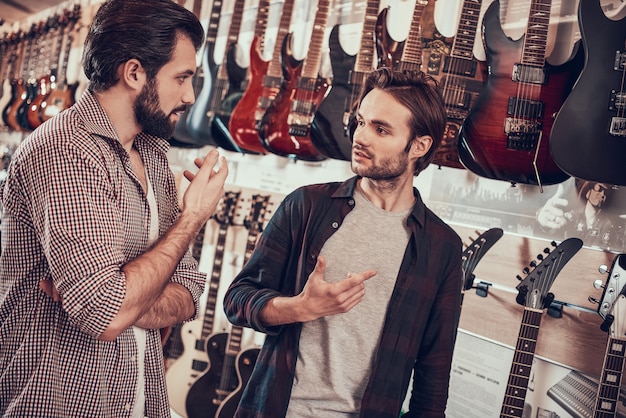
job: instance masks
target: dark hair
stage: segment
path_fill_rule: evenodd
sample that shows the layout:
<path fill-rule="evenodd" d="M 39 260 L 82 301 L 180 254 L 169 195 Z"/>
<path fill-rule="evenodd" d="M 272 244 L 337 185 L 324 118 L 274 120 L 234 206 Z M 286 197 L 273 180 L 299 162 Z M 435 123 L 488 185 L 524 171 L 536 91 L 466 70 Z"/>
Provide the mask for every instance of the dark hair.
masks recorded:
<path fill-rule="evenodd" d="M 575 186 L 578 191 L 578 198 L 583 202 L 587 202 L 587 193 L 591 190 L 598 185 L 602 185 L 605 190 L 604 192 L 607 200 L 609 199 L 611 195 L 613 190 L 611 186 L 606 183 L 601 182 L 584 180 L 576 178 L 575 181 Z"/>
<path fill-rule="evenodd" d="M 415 162 L 414 173 L 415 177 L 429 165 L 442 141 L 447 120 L 444 102 L 435 79 L 419 71 L 395 71 L 387 67 L 382 67 L 371 72 L 366 79 L 362 88 L 358 104 L 359 105 L 365 96 L 373 89 L 380 89 L 390 94 L 410 111 L 412 115 L 409 122 L 412 136 L 406 147 L 407 152 L 416 137 L 427 135 L 432 137 L 433 143 L 429 151 Z"/>
<path fill-rule="evenodd" d="M 204 31 L 196 16 L 190 11 L 170 0 L 107 0 L 100 7 L 95 15 L 86 38 L 82 58 L 83 70 L 90 81 L 89 91 L 102 91 L 108 89 L 118 81 L 117 74 L 118 66 L 134 58 L 140 61 L 149 78 L 153 78 L 164 64 L 170 61 L 178 36 L 184 35 L 188 37 L 198 52 L 204 40 Z"/>

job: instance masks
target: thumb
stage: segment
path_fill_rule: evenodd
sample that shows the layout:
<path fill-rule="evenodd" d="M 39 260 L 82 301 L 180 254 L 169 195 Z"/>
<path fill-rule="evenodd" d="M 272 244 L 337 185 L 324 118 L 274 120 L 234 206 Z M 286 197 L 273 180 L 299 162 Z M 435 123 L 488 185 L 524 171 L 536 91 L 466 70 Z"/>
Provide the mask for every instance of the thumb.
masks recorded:
<path fill-rule="evenodd" d="M 318 256 L 316 264 L 314 270 L 311 274 L 311 278 L 316 278 L 318 277 L 323 280 L 326 267 L 326 262 L 324 257 L 322 256 Z"/>

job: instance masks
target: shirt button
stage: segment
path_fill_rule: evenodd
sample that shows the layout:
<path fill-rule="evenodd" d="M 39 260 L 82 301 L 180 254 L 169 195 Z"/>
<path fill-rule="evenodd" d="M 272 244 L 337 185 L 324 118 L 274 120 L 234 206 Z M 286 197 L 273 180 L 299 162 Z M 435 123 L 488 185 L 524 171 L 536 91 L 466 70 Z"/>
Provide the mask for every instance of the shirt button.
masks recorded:
<path fill-rule="evenodd" d="M 354 206 L 355 202 L 354 199 L 350 199 L 348 202 L 348 203 L 350 206 Z"/>
<path fill-rule="evenodd" d="M 333 222 L 332 225 L 333 228 L 336 229 L 337 229 L 339 225 L 338 222 Z"/>

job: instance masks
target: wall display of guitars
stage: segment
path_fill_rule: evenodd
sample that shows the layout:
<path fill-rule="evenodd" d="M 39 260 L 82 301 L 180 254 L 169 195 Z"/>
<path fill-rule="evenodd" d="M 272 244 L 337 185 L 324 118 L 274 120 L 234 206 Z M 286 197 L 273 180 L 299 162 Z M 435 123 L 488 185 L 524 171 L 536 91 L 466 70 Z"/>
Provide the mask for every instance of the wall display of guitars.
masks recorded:
<path fill-rule="evenodd" d="M 584 49 L 586 53 L 584 68 L 572 91 L 558 113 L 552 129 L 550 144 L 550 150 L 557 164 L 566 172 L 575 177 L 611 184 L 626 185 L 626 171 L 619 168 L 626 153 L 626 16 L 619 20 L 609 19 L 602 9 L 599 0 L 580 0 L 578 16 Z"/>
<path fill-rule="evenodd" d="M 45 19 L 31 25 L 28 31 L 21 30 L 4 36 L 1 49 L 2 57 L 0 62 L 3 81 L 0 102 L 3 126 L 12 131 L 27 132 L 34 129 L 54 115 L 71 106 L 75 102 L 74 94 L 78 83 L 69 85 L 66 77 L 69 55 L 73 40 L 76 23 L 80 18 L 80 5 L 76 4 L 60 13 L 56 13 Z"/>
<path fill-rule="evenodd" d="M 509 376 L 501 411 L 500 418 L 519 417 L 524 416 L 526 394 L 543 312 L 545 308 L 549 307 L 554 299 L 554 295 L 550 291 L 551 286 L 559 273 L 566 264 L 582 247 L 582 240 L 575 238 L 569 238 L 557 245 L 554 241 L 552 244 L 554 249 L 545 248 L 544 253 L 537 255 L 538 264 L 534 261 L 524 271 L 527 274 L 525 278 L 517 277 L 521 280 L 517 287 L 518 295 L 516 299 L 517 303 L 524 306 L 524 312 Z"/>

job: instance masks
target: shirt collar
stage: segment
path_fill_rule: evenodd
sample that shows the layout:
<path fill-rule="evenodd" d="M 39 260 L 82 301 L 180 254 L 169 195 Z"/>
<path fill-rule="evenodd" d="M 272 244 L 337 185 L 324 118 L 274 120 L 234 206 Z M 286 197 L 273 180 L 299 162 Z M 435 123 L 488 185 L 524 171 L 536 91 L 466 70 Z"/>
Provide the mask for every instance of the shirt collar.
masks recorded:
<path fill-rule="evenodd" d="M 425 206 L 421 198 L 421 196 L 417 188 L 413 187 L 413 192 L 416 200 L 408 219 L 412 219 L 421 226 L 424 227 L 425 223 L 426 213 Z M 351 198 L 354 194 L 359 176 L 354 176 L 340 184 L 338 188 L 331 195 L 332 198 Z"/>
<path fill-rule="evenodd" d="M 119 139 L 115 129 L 106 112 L 102 107 L 93 93 L 87 89 L 82 95 L 75 105 L 74 109 L 83 121 L 84 127 L 89 133 L 103 137 L 119 143 Z M 138 149 L 142 146 L 146 146 L 155 147 L 165 154 L 169 148 L 169 143 L 164 139 L 141 132 L 135 137 L 135 143 Z"/>

